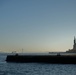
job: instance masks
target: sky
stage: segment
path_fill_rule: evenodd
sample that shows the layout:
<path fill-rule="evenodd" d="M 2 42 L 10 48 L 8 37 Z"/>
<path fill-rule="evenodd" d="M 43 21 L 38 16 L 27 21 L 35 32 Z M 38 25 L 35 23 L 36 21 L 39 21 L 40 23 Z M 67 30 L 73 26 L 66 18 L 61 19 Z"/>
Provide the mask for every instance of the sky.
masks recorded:
<path fill-rule="evenodd" d="M 55 52 L 59 51 L 63 52 L 69 49 L 72 49 L 73 47 L 73 40 L 75 35 L 76 37 L 76 0 L 0 0 L 0 52 L 11 52 L 13 51 L 22 52 L 22 49 L 24 53 L 29 52 Z"/>

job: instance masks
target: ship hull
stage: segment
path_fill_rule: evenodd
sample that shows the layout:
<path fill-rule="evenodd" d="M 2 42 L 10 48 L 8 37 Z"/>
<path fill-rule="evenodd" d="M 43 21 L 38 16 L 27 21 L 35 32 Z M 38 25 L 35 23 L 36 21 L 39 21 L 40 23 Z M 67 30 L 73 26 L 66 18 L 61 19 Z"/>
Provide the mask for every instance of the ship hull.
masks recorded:
<path fill-rule="evenodd" d="M 76 56 L 65 56 L 67 55 L 62 56 L 50 55 L 8 55 L 6 59 L 7 62 L 14 62 L 19 63 L 17 62 L 22 63 L 30 63 L 34 62 L 39 63 L 47 63 L 60 64 L 76 64 Z"/>

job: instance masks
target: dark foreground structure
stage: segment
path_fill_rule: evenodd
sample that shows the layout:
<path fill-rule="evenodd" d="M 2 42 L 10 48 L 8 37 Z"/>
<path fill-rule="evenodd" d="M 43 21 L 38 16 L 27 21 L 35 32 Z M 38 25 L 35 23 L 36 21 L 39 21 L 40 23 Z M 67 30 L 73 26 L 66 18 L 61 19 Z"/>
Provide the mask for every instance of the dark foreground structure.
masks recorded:
<path fill-rule="evenodd" d="M 19 63 L 17 62 L 22 63 L 30 63 L 34 62 L 39 63 L 46 63 L 59 64 L 76 64 L 76 55 L 61 55 L 57 54 L 59 55 L 8 55 L 6 59 L 7 62 L 14 62 Z"/>

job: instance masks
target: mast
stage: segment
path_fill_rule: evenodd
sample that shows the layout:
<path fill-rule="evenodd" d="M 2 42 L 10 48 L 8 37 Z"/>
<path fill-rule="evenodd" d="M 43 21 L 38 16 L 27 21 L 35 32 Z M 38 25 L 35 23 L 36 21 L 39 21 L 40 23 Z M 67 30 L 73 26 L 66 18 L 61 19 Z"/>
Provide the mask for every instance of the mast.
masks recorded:
<path fill-rule="evenodd" d="M 76 42 L 75 41 L 75 35 L 74 38 L 74 46 Z"/>

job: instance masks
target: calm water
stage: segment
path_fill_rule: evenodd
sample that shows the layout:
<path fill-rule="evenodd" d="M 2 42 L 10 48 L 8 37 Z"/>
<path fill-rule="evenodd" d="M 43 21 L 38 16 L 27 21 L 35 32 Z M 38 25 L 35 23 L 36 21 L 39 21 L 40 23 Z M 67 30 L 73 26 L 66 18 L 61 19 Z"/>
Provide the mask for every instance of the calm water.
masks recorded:
<path fill-rule="evenodd" d="M 76 65 L 72 64 L 67 64 L 69 65 L 65 64 L 66 65 L 62 64 L 64 65 L 60 64 L 47 64 L 33 63 L 9 63 L 5 62 L 6 56 L 5 54 L 0 54 L 0 75 L 76 75 Z"/>

